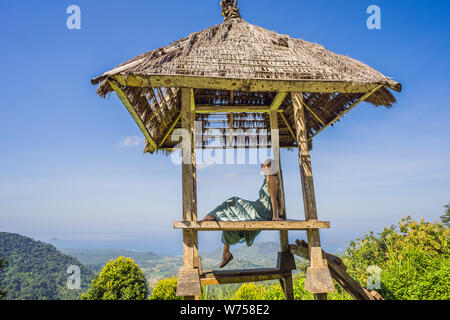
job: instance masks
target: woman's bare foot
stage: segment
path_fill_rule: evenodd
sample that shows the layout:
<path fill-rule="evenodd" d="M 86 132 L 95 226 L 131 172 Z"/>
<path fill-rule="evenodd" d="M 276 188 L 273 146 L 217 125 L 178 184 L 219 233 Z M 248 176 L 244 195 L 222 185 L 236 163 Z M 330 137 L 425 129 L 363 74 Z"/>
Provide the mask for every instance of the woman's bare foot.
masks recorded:
<path fill-rule="evenodd" d="M 233 255 L 228 251 L 229 252 L 224 252 L 221 265 L 220 264 L 220 269 L 224 268 L 227 264 L 233 260 Z"/>
<path fill-rule="evenodd" d="M 216 220 L 214 216 L 212 215 L 208 215 L 202 220 L 201 221 L 201 222 L 210 221 L 214 221 Z"/>

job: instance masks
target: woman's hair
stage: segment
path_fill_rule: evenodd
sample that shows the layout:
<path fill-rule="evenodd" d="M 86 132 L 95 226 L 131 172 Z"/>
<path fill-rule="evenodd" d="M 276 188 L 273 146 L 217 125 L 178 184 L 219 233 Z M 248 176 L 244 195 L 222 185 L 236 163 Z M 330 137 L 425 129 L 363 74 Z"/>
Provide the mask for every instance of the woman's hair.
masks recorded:
<path fill-rule="evenodd" d="M 268 159 L 264 161 L 261 165 L 261 167 L 264 167 L 271 166 L 272 162 L 272 160 L 270 159 Z"/>

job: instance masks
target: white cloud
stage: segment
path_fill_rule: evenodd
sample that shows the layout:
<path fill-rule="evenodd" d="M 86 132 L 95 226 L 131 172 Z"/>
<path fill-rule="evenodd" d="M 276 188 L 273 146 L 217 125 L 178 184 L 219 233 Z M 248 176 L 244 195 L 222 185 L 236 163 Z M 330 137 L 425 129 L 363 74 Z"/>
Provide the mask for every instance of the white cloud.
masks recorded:
<path fill-rule="evenodd" d="M 123 138 L 119 144 L 120 147 L 138 147 L 143 145 L 144 143 L 144 138 L 136 136 L 128 136 L 124 138 Z"/>
<path fill-rule="evenodd" d="M 239 180 L 239 174 L 235 172 L 231 172 L 233 173 L 225 174 L 224 177 L 225 181 L 228 182 L 233 182 Z"/>

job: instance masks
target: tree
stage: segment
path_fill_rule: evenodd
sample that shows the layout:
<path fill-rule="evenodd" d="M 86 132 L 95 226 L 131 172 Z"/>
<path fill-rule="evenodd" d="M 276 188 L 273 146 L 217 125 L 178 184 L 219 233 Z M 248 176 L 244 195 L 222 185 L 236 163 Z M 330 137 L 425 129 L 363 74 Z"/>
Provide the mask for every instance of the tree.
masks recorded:
<path fill-rule="evenodd" d="M 0 272 L 2 272 L 6 267 L 8 263 L 4 259 L 0 259 Z M 1 290 L 0 291 L 0 299 L 2 299 L 6 294 L 6 292 Z"/>
<path fill-rule="evenodd" d="M 406 300 L 425 300 L 450 299 L 450 279 L 448 275 L 450 271 L 450 228 L 438 222 L 413 221 L 410 216 L 401 220 L 397 227 L 393 226 L 384 229 L 380 234 L 376 235 L 372 232 L 362 238 L 352 242 L 343 257 L 344 262 L 348 267 L 347 272 L 365 286 L 369 278 L 374 276 L 368 272 L 370 266 L 376 266 L 381 268 L 380 281 L 381 288 L 380 292 L 385 299 Z"/>
<path fill-rule="evenodd" d="M 115 260 L 110 260 L 103 268 L 99 274 L 95 276 L 88 291 L 80 296 L 84 300 L 143 300 L 147 298 L 148 292 L 148 288 L 147 281 L 143 272 L 140 268 L 131 258 L 120 257 Z"/>
<path fill-rule="evenodd" d="M 441 219 L 442 223 L 447 224 L 445 225 L 450 226 L 450 203 L 443 207 L 446 209 L 445 214 L 441 216 Z"/>
<path fill-rule="evenodd" d="M 163 279 L 159 281 L 153 289 L 150 298 L 150 300 L 182 300 L 182 297 L 178 297 L 176 296 L 177 286 L 177 278 L 173 277 L 169 279 Z"/>

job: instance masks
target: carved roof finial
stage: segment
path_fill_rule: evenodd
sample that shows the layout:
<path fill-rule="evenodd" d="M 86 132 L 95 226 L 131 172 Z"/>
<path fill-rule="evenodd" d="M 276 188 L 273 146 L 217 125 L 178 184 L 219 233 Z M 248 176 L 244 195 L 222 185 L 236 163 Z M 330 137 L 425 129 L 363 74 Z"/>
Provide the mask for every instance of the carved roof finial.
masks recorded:
<path fill-rule="evenodd" d="M 241 17 L 237 5 L 238 0 L 221 0 L 220 4 L 222 8 L 222 14 L 224 18 L 224 20 L 226 20 L 230 18 L 237 18 Z"/>

